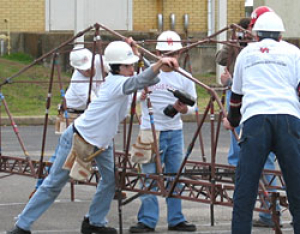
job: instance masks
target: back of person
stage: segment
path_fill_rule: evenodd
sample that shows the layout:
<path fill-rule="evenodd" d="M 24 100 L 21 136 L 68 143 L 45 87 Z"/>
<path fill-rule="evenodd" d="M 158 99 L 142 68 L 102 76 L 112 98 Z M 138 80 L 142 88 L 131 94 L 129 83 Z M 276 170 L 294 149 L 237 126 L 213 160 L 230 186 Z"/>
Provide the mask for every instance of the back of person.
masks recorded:
<path fill-rule="evenodd" d="M 71 108 L 75 110 L 85 110 L 87 106 L 87 102 L 89 90 L 89 86 L 90 77 L 85 77 L 81 72 L 76 69 L 73 74 L 72 77 L 71 83 L 66 93 L 66 96 L 67 108 Z M 95 64 L 94 68 L 95 70 L 95 74 L 93 77 L 92 89 L 91 91 L 92 99 L 97 95 L 102 79 L 102 73 L 100 63 L 100 55 L 95 55 Z"/>
<path fill-rule="evenodd" d="M 246 64 L 242 64 L 237 67 L 244 67 L 244 70 L 238 70 L 235 75 L 239 76 L 243 74 L 243 85 L 242 90 L 244 95 L 244 99 L 241 111 L 243 116 L 242 122 L 243 121 L 256 114 L 275 114 L 282 113 L 299 116 L 300 103 L 295 93 L 296 91 L 294 87 L 299 83 L 299 69 L 293 61 L 296 59 L 300 60 L 300 54 L 299 49 L 294 46 L 283 41 L 278 42 L 271 39 L 265 39 L 259 42 L 249 44 L 241 53 L 245 58 Z M 241 85 L 236 82 L 236 83 L 233 89 Z"/>

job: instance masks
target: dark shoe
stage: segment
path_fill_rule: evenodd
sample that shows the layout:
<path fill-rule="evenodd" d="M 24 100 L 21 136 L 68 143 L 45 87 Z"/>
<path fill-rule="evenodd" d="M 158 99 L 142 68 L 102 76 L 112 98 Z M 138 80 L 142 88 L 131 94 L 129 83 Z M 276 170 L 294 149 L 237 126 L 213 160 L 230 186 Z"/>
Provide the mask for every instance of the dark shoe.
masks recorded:
<path fill-rule="evenodd" d="M 272 220 L 271 224 L 270 222 L 265 222 L 260 219 L 256 219 L 258 220 L 253 220 L 252 222 L 252 226 L 255 227 L 270 228 L 275 228 L 275 225 Z M 280 224 L 280 227 L 282 227 L 282 224 Z"/>
<path fill-rule="evenodd" d="M 127 198 L 127 194 L 125 192 L 121 192 L 121 198 L 122 200 Z M 115 192 L 114 199 L 114 200 L 118 200 L 119 198 L 119 192 Z"/>
<path fill-rule="evenodd" d="M 89 223 L 89 218 L 85 217 L 82 223 L 81 229 L 81 233 L 84 234 L 117 234 L 117 230 L 115 228 L 107 227 L 100 227 L 94 226 Z"/>
<path fill-rule="evenodd" d="M 196 226 L 193 224 L 186 221 L 182 222 L 176 225 L 177 226 L 171 226 L 173 227 L 169 226 L 168 229 L 169 230 L 178 231 L 182 231 L 193 232 L 197 230 Z"/>
<path fill-rule="evenodd" d="M 18 227 L 19 226 L 16 226 L 10 231 L 5 232 L 8 234 L 31 234 L 31 231 L 27 231 Z"/>
<path fill-rule="evenodd" d="M 151 228 L 140 222 L 138 222 L 137 225 L 133 226 L 130 227 L 129 232 L 132 233 L 142 233 L 153 232 L 156 230 L 153 228 Z"/>

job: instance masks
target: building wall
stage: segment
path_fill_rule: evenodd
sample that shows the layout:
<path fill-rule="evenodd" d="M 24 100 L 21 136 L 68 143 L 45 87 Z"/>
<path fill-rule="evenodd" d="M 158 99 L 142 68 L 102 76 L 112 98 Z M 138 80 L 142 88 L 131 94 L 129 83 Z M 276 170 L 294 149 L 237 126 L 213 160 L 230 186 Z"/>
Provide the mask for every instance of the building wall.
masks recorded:
<path fill-rule="evenodd" d="M 285 5 L 285 1 L 271 0 L 254 0 L 253 5 L 254 8 L 265 5 L 270 7 L 282 18 L 285 28 L 285 32 L 283 33 L 283 37 L 286 38 L 299 38 L 300 33 L 300 29 L 299 12 L 299 0 L 289 0 L 287 5 L 286 3 Z"/>
<path fill-rule="evenodd" d="M 227 6 L 228 24 L 235 23 L 237 23 L 241 18 L 245 17 L 245 1 L 243 0 L 228 0 Z M 218 0 L 221 1 L 223 0 Z"/>
<path fill-rule="evenodd" d="M 184 31 L 184 23 L 183 18 L 184 14 L 189 14 L 189 31 L 194 31 L 207 32 L 207 0 L 184 0 L 186 1 L 178 0 L 133 0 L 133 30 L 142 31 L 154 31 L 158 30 L 157 14 L 163 14 L 163 22 L 164 30 L 170 29 L 170 14 L 174 12 L 176 20 L 175 29 L 177 31 Z M 228 24 L 238 22 L 240 18 L 245 16 L 245 0 L 228 0 Z M 215 6 L 218 5 L 216 0 Z"/>
<path fill-rule="evenodd" d="M 174 13 L 176 18 L 175 31 L 184 31 L 184 26 L 183 17 L 186 12 L 189 16 L 189 31 L 207 32 L 207 0 L 133 0 L 133 30 L 138 31 L 157 31 L 157 16 L 159 13 L 163 14 L 164 30 L 170 29 L 170 14 Z M 0 0 L 0 31 L 5 31 L 7 26 L 3 19 L 8 19 L 9 27 L 12 32 L 45 32 L 45 0 Z M 235 23 L 242 17 L 244 17 L 244 0 L 228 0 L 228 23 Z M 222 0 L 215 0 L 217 5 L 217 1 L 224 1 Z"/>
<path fill-rule="evenodd" d="M 0 31 L 6 31 L 6 27 L 9 26 L 11 31 L 15 32 L 18 31 L 23 31 L 38 32 L 45 31 L 45 5 L 44 7 L 45 1 L 43 0 L 0 0 Z M 3 21 L 6 19 L 8 20 L 8 25 Z"/>

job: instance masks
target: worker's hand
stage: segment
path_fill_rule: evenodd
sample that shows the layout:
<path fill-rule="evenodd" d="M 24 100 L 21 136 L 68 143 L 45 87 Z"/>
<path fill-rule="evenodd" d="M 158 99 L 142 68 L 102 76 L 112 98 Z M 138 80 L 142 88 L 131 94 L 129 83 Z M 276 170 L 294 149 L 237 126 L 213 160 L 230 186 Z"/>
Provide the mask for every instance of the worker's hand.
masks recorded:
<path fill-rule="evenodd" d="M 227 130 L 233 130 L 234 128 L 234 126 L 233 128 L 227 118 L 226 116 L 224 119 L 223 117 L 223 127 Z"/>
<path fill-rule="evenodd" d="M 172 57 L 163 57 L 158 61 L 161 61 L 163 65 L 166 65 L 173 69 L 178 69 L 179 67 L 177 59 Z"/>
<path fill-rule="evenodd" d="M 232 77 L 230 73 L 226 67 L 225 68 L 223 74 L 222 72 L 220 79 L 221 77 L 221 83 L 226 86 L 228 86 L 229 83 L 232 79 Z"/>
<path fill-rule="evenodd" d="M 140 98 L 139 96 L 140 101 L 144 101 L 146 99 L 147 95 L 145 90 L 142 90 L 140 93 Z"/>
<path fill-rule="evenodd" d="M 151 66 L 153 70 L 153 72 L 159 72 L 159 70 L 160 70 L 162 66 L 166 66 L 170 68 L 170 72 L 171 71 L 175 69 L 178 69 L 179 67 L 177 60 L 177 59 L 170 57 L 160 57 L 158 61 Z"/>
<path fill-rule="evenodd" d="M 125 42 L 129 44 L 130 45 L 132 49 L 134 54 L 138 56 L 140 55 L 138 49 L 136 45 L 136 43 L 133 39 L 132 37 L 129 37 L 125 39 Z"/>
<path fill-rule="evenodd" d="M 187 105 L 183 103 L 178 100 L 177 100 L 173 106 L 178 112 L 182 114 L 186 114 L 188 110 L 188 109 Z"/>

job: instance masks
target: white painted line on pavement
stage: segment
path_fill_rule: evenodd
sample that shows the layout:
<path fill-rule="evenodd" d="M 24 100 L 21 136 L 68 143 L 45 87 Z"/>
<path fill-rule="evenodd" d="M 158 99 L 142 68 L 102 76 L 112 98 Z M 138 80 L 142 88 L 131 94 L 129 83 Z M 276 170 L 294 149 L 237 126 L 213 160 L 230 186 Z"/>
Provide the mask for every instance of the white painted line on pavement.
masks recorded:
<path fill-rule="evenodd" d="M 72 203 L 74 202 L 79 203 L 83 203 L 90 202 L 90 200 L 85 200 L 75 199 L 73 202 L 69 199 L 62 200 L 58 199 L 57 201 L 56 199 L 54 203 Z M 0 207 L 3 206 L 13 206 L 22 205 L 26 205 L 27 203 L 27 202 L 25 203 L 7 203 L 1 204 L 0 202 Z"/>

